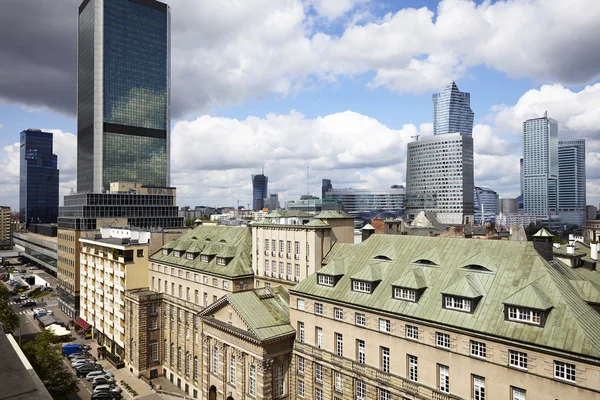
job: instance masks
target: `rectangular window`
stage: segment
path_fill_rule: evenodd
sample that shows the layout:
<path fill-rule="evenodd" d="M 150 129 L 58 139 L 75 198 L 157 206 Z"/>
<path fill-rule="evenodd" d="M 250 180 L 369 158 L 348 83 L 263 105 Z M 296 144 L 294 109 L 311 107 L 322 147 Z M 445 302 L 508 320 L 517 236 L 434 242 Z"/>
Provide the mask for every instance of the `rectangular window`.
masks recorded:
<path fill-rule="evenodd" d="M 485 400 L 485 378 L 479 376 L 473 375 L 473 399 L 476 400 Z"/>
<path fill-rule="evenodd" d="M 249 370 L 249 394 L 253 396 L 256 394 L 256 369 L 255 365 L 250 365 Z"/>
<path fill-rule="evenodd" d="M 287 241 L 286 244 L 286 249 L 288 254 L 291 254 L 292 252 L 292 246 L 291 241 Z"/>
<path fill-rule="evenodd" d="M 366 355 L 365 342 L 362 340 L 358 339 L 356 340 L 357 346 L 357 362 L 360 364 L 365 364 L 366 359 Z"/>
<path fill-rule="evenodd" d="M 355 325 L 365 327 L 366 325 L 366 318 L 365 314 L 360 313 L 356 313 L 355 316 Z"/>
<path fill-rule="evenodd" d="M 356 380 L 356 400 L 366 400 L 366 385 L 364 381 Z"/>
<path fill-rule="evenodd" d="M 379 319 L 379 329 L 381 332 L 385 332 L 389 333 L 391 329 L 391 327 L 390 320 L 384 319 Z"/>
<path fill-rule="evenodd" d="M 576 382 L 576 365 L 568 363 L 559 361 L 554 361 L 554 374 L 555 378 L 561 379 L 572 382 Z"/>
<path fill-rule="evenodd" d="M 452 296 L 446 296 L 445 299 L 445 308 L 449 309 L 453 309 L 468 312 L 472 311 L 471 310 L 471 300 Z"/>
<path fill-rule="evenodd" d="M 408 373 L 409 380 L 416 382 L 417 382 L 418 378 L 418 360 L 416 356 L 408 355 L 408 367 L 409 375 Z"/>
<path fill-rule="evenodd" d="M 300 264 L 295 264 L 295 276 L 297 279 L 298 281 L 300 278 L 300 273 L 301 269 L 300 268 Z"/>
<path fill-rule="evenodd" d="M 323 393 L 322 389 L 318 388 L 316 388 L 315 391 L 315 400 L 323 400 Z"/>
<path fill-rule="evenodd" d="M 274 393 L 275 397 L 279 397 L 283 396 L 284 392 L 284 369 L 283 365 L 279 364 L 278 363 L 275 367 L 275 377 L 274 386 L 275 384 Z"/>
<path fill-rule="evenodd" d="M 334 280 L 333 276 L 318 274 L 318 283 L 319 285 L 330 286 L 334 286 Z"/>
<path fill-rule="evenodd" d="M 276 252 L 276 241 L 274 238 L 271 242 L 272 246 L 272 251 L 275 252 Z"/>
<path fill-rule="evenodd" d="M 300 343 L 304 343 L 305 339 L 304 323 L 302 322 L 298 322 L 298 340 Z"/>
<path fill-rule="evenodd" d="M 335 333 L 336 351 L 336 355 L 341 356 L 343 356 L 343 335 L 339 333 Z"/>
<path fill-rule="evenodd" d="M 265 251 L 268 251 L 269 249 L 269 239 L 265 239 Z"/>
<path fill-rule="evenodd" d="M 445 333 L 436 332 L 436 346 L 442 348 L 449 349 L 450 347 L 450 335 Z"/>
<path fill-rule="evenodd" d="M 315 303 L 314 306 L 314 313 L 318 315 L 323 315 L 323 304 L 321 303 Z"/>
<path fill-rule="evenodd" d="M 187 301 L 191 301 L 190 288 L 186 288 L 186 299 Z"/>
<path fill-rule="evenodd" d="M 299 356 L 297 357 L 298 365 L 298 374 L 303 375 L 305 370 L 305 360 L 303 357 Z"/>
<path fill-rule="evenodd" d="M 391 395 L 389 391 L 388 390 L 379 388 L 379 400 L 391 400 Z"/>
<path fill-rule="evenodd" d="M 299 241 L 295 241 L 295 254 L 299 255 L 300 253 L 300 243 Z"/>
<path fill-rule="evenodd" d="M 369 293 L 371 293 L 371 283 L 363 281 L 353 280 L 352 283 L 352 290 L 356 292 Z"/>
<path fill-rule="evenodd" d="M 299 397 L 304 397 L 305 390 L 304 386 L 304 382 L 299 380 L 297 386 L 297 392 Z"/>
<path fill-rule="evenodd" d="M 158 361 L 158 342 L 154 341 L 150 343 L 150 361 Z"/>
<path fill-rule="evenodd" d="M 284 242 L 283 240 L 279 240 L 279 252 L 282 253 L 284 252 Z"/>
<path fill-rule="evenodd" d="M 344 316 L 343 309 L 335 307 L 334 308 L 334 318 L 337 320 L 343 320 Z"/>
<path fill-rule="evenodd" d="M 406 337 L 413 340 L 418 340 L 419 338 L 419 334 L 418 327 L 410 325 L 406 325 Z"/>
<path fill-rule="evenodd" d="M 297 309 L 303 311 L 305 310 L 305 303 L 304 299 L 299 299 L 301 298 L 297 299 Z"/>
<path fill-rule="evenodd" d="M 442 365 L 438 365 L 439 383 L 439 390 L 446 393 L 449 393 L 449 367 Z"/>
<path fill-rule="evenodd" d="M 218 280 L 217 278 L 213 278 L 213 282 L 212 283 L 214 287 L 218 287 Z"/>
<path fill-rule="evenodd" d="M 209 283 L 209 277 L 207 276 L 203 276 L 203 283 L 208 285 Z"/>
<path fill-rule="evenodd" d="M 509 364 L 510 366 L 522 369 L 527 369 L 528 362 L 527 359 L 527 353 L 513 350 L 509 350 Z"/>
<path fill-rule="evenodd" d="M 237 370 L 236 357 L 232 355 L 230 358 L 229 378 L 229 382 L 234 386 L 236 385 L 236 372 Z"/>
<path fill-rule="evenodd" d="M 508 319 L 510 320 L 530 323 L 538 325 L 542 324 L 541 323 L 541 315 L 539 311 L 528 309 L 513 307 L 508 307 Z"/>
<path fill-rule="evenodd" d="M 321 327 L 316 327 L 316 345 L 318 349 L 322 348 L 323 340 L 323 332 Z"/>
<path fill-rule="evenodd" d="M 218 375 L 219 361 L 219 350 L 217 346 L 214 346 L 213 349 L 212 366 L 212 370 L 211 372 L 216 375 Z"/>
<path fill-rule="evenodd" d="M 512 395 L 511 400 L 526 400 L 526 391 L 523 389 L 518 388 L 514 387 L 511 387 Z"/>
<path fill-rule="evenodd" d="M 482 358 L 486 358 L 486 344 L 482 342 L 475 341 L 471 341 L 470 344 L 471 351 L 471 355 L 477 357 Z"/>
<path fill-rule="evenodd" d="M 268 275 L 269 271 L 269 267 L 270 263 L 269 260 L 265 260 L 265 273 L 267 273 Z"/>
<path fill-rule="evenodd" d="M 416 290 L 404 288 L 396 287 L 394 287 L 394 298 L 409 301 L 415 302 L 416 300 Z"/>
<path fill-rule="evenodd" d="M 316 363 L 315 366 L 315 382 L 318 383 L 322 383 L 323 379 L 323 368 L 321 364 Z"/>
<path fill-rule="evenodd" d="M 195 304 L 199 304 L 199 290 L 195 290 L 194 299 Z"/>
<path fill-rule="evenodd" d="M 385 373 L 389 373 L 390 371 L 390 352 L 389 348 L 383 347 L 380 348 L 381 354 L 381 368 Z"/>
<path fill-rule="evenodd" d="M 343 393 L 343 380 L 342 375 L 339 371 L 335 370 L 334 373 L 334 390 L 339 393 Z"/>

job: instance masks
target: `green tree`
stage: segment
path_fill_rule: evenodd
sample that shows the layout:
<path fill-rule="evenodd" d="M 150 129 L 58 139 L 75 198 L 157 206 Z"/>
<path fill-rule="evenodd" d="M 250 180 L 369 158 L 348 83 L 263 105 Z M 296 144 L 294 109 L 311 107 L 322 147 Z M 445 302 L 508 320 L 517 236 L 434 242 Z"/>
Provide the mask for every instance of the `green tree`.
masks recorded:
<path fill-rule="evenodd" d="M 189 228 L 194 228 L 194 223 L 195 219 L 193 218 L 186 218 L 185 221 L 185 225 Z"/>
<path fill-rule="evenodd" d="M 20 325 L 20 320 L 18 315 L 11 306 L 8 301 L 10 294 L 9 290 L 4 285 L 0 283 L 0 321 L 6 333 L 11 333 L 18 329 Z"/>
<path fill-rule="evenodd" d="M 45 329 L 42 332 L 36 335 L 34 340 L 27 343 L 23 346 L 24 353 L 43 383 L 54 399 L 58 398 L 62 398 L 75 391 L 77 383 L 76 379 L 63 362 L 60 352 L 60 344 L 54 344 L 55 334 Z"/>

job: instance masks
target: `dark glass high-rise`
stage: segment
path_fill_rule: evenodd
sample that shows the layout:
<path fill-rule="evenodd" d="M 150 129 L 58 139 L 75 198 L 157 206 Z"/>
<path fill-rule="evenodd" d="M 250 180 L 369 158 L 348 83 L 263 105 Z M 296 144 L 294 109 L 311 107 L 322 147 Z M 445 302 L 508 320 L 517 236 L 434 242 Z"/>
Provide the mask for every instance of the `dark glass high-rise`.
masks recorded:
<path fill-rule="evenodd" d="M 77 130 L 78 134 L 77 169 L 77 192 L 99 192 L 109 189 L 110 182 L 125 181 L 163 187 L 169 186 L 170 92 L 170 9 L 166 4 L 153 0 L 84 0 L 79 7 L 78 34 L 78 91 Z"/>
<path fill-rule="evenodd" d="M 252 175 L 253 193 L 253 210 L 262 210 L 265 206 L 265 199 L 267 198 L 268 186 L 268 177 L 263 174 Z"/>
<path fill-rule="evenodd" d="M 28 227 L 30 223 L 53 223 L 57 222 L 59 199 L 59 172 L 57 162 L 57 157 L 53 152 L 53 133 L 28 128 L 20 133 L 20 207 L 21 222 L 26 222 Z"/>

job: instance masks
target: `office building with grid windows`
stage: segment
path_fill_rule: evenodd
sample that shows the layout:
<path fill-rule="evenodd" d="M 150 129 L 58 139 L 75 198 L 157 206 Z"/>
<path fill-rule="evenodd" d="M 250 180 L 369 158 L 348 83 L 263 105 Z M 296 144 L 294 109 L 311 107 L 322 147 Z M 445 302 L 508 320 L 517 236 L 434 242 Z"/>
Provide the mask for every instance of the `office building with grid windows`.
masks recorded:
<path fill-rule="evenodd" d="M 465 135 L 471 135 L 473 126 L 474 114 L 470 107 L 470 93 L 460 91 L 455 82 L 453 82 L 445 88 L 443 92 L 432 95 L 434 114 L 434 135 L 440 135 L 450 133 L 459 132 Z"/>
<path fill-rule="evenodd" d="M 576 225 L 581 227 L 585 221 L 586 197 L 585 140 L 575 140 L 559 141 L 558 146 L 558 211 L 563 225 Z"/>
<path fill-rule="evenodd" d="M 84 0 L 79 7 L 78 34 L 78 88 L 77 135 L 78 139 L 77 192 L 100 192 L 107 190 L 111 182 L 122 181 L 133 181 L 148 185 L 165 187 L 169 185 L 170 93 L 170 9 L 166 4 L 153 0 Z"/>

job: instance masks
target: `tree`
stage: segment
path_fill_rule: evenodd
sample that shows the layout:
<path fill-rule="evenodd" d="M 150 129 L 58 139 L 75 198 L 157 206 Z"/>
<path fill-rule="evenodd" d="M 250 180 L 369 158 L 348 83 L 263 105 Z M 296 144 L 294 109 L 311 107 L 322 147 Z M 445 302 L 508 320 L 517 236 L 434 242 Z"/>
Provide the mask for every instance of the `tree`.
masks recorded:
<path fill-rule="evenodd" d="M 42 332 L 36 335 L 34 340 L 27 343 L 23 346 L 24 353 L 44 385 L 53 398 L 61 398 L 73 393 L 76 389 L 77 382 L 75 378 L 63 362 L 60 352 L 60 345 L 54 343 L 55 339 L 55 334 L 45 329 Z"/>
<path fill-rule="evenodd" d="M 196 221 L 192 218 L 186 218 L 185 221 L 185 225 L 189 228 L 194 228 L 194 221 Z"/>
<path fill-rule="evenodd" d="M 6 287 L 2 284 L 0 284 L 0 321 L 6 333 L 11 333 L 18 329 L 20 325 L 20 320 L 18 315 L 10 305 L 8 301 L 10 293 Z"/>

